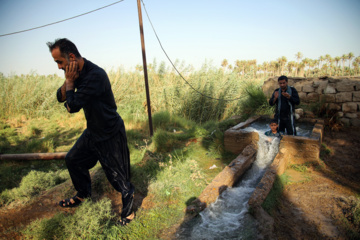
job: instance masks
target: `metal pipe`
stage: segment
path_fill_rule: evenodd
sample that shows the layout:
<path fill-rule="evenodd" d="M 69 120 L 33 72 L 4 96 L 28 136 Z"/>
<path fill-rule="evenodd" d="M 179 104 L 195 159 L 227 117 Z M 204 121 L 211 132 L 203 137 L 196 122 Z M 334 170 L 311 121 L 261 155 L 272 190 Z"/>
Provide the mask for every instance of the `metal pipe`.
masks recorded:
<path fill-rule="evenodd" d="M 58 152 L 56 153 L 33 153 L 15 154 L 0 154 L 0 160 L 46 160 L 61 159 L 65 159 L 67 152 Z"/>

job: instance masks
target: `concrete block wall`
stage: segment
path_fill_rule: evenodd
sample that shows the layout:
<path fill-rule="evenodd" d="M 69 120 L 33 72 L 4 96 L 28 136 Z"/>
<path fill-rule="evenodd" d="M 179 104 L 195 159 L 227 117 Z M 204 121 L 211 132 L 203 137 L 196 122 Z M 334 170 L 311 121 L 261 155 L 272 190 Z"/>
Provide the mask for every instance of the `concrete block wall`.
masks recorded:
<path fill-rule="evenodd" d="M 299 94 L 300 100 L 302 104 L 314 104 L 323 101 L 327 105 L 328 109 L 336 111 L 341 122 L 347 125 L 354 126 L 360 126 L 360 77 L 331 77 L 311 78 L 289 77 L 289 85 L 295 87 Z M 274 90 L 278 88 L 278 76 L 269 79 L 265 81 L 262 87 L 264 94 L 270 98 Z"/>

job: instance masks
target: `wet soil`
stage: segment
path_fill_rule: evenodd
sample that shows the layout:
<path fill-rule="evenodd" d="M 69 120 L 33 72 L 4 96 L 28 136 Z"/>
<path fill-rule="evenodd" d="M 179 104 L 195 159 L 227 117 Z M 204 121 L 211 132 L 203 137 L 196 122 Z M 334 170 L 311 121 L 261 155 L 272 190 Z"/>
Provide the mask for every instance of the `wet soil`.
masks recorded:
<path fill-rule="evenodd" d="M 349 228 L 356 231 L 356 226 L 348 226 L 344 223 L 344 219 L 351 219 L 349 212 L 350 206 L 360 191 L 360 128 L 343 128 L 339 131 L 325 131 L 323 142 L 327 147 L 321 157 L 322 161 L 319 166 L 311 166 L 304 174 L 288 169 L 287 174 L 291 177 L 292 184 L 286 185 L 283 195 L 277 207 L 271 214 L 274 219 L 274 232 L 272 238 L 277 239 L 350 239 Z M 22 239 L 21 230 L 36 219 L 49 218 L 62 211 L 72 212 L 76 209 L 65 209 L 58 206 L 58 202 L 63 196 L 64 191 L 71 189 L 71 182 L 68 181 L 44 193 L 38 198 L 24 206 L 15 203 L 10 206 L 0 208 L 0 239 Z M 121 209 L 121 198 L 114 190 L 102 196 L 94 196 L 97 200 L 105 196 L 112 200 L 115 213 Z M 149 196 L 145 198 L 139 194 L 135 195 L 135 208 L 151 208 L 151 201 Z"/>

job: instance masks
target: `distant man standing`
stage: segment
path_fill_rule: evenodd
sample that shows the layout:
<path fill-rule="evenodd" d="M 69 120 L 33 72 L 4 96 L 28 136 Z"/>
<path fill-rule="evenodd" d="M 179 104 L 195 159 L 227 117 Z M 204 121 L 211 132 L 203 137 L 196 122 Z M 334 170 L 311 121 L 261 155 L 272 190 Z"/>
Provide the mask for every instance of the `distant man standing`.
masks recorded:
<path fill-rule="evenodd" d="M 288 78 L 285 76 L 280 76 L 278 79 L 278 83 L 280 88 L 275 90 L 270 100 L 269 99 L 269 104 L 272 106 L 276 104 L 275 113 L 275 119 L 277 119 L 279 126 L 279 132 L 285 132 L 286 128 L 286 135 L 296 135 L 295 120 L 294 114 L 295 112 L 295 105 L 298 105 L 300 102 L 299 96 L 297 90 L 293 87 L 288 86 Z"/>
<path fill-rule="evenodd" d="M 67 154 L 65 160 L 72 181 L 77 193 L 74 197 L 62 200 L 58 203 L 62 207 L 75 207 L 82 203 L 85 198 L 91 197 L 91 181 L 89 170 L 96 165 L 97 161 L 99 160 L 106 175 L 108 180 L 114 188 L 122 194 L 122 200 L 123 206 L 121 214 L 120 224 L 125 225 L 133 219 L 134 215 L 132 211 L 134 192 L 134 187 L 130 182 L 130 160 L 124 123 L 117 111 L 116 105 L 108 76 L 104 70 L 81 56 L 76 47 L 72 42 L 65 38 L 61 39 L 57 39 L 54 43 L 48 42 L 47 44 L 54 60 L 57 64 L 59 69 L 64 70 L 66 79 L 64 83 L 57 91 L 57 98 L 59 102 L 65 102 L 64 105 L 69 113 L 79 112 L 83 108 L 87 123 L 87 127 L 75 144 Z"/>

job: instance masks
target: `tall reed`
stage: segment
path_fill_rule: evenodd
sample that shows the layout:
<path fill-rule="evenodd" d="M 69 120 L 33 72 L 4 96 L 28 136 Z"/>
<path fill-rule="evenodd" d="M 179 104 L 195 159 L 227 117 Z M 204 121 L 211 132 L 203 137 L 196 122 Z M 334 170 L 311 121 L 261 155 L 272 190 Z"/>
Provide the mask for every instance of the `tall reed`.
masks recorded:
<path fill-rule="evenodd" d="M 148 71 L 150 92 L 151 108 L 153 113 L 164 111 L 201 123 L 211 120 L 221 120 L 240 113 L 240 100 L 242 92 L 241 87 L 244 82 L 260 82 L 265 79 L 252 79 L 252 74 L 241 76 L 232 72 L 226 72 L 222 69 L 206 64 L 199 70 L 194 70 L 192 66 L 187 66 L 183 63 L 178 64 L 184 79 L 173 70 L 170 70 L 163 62 L 158 66 L 155 61 L 150 66 Z M 0 73 L 0 83 L 4 90 L 0 92 L 1 103 L 0 108 L 0 119 L 8 119 L 19 115 L 23 115 L 29 118 L 44 117 L 48 118 L 53 115 L 67 113 L 63 106 L 56 101 L 56 91 L 64 82 L 63 78 L 56 75 L 45 76 L 32 73 L 25 75 L 13 75 L 6 77 Z M 126 71 L 122 68 L 107 70 L 118 107 L 118 112 L 126 119 L 130 121 L 144 121 L 147 117 L 147 105 L 143 72 L 138 70 Z M 232 99 L 238 100 L 227 101 Z"/>

